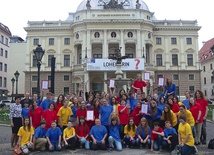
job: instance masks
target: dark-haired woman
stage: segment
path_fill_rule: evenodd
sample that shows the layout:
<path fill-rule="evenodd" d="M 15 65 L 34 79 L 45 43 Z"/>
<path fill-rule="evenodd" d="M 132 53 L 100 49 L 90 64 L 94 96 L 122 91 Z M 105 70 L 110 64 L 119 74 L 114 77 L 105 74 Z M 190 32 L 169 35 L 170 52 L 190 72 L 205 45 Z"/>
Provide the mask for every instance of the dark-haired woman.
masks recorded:
<path fill-rule="evenodd" d="M 24 125 L 21 127 L 20 128 L 17 135 L 19 136 L 18 144 L 21 148 L 24 154 L 28 154 L 29 152 L 29 148 L 32 148 L 33 144 L 33 140 L 34 130 L 32 126 L 31 125 L 29 117 L 25 117 L 24 120 Z"/>
<path fill-rule="evenodd" d="M 42 118 L 43 111 L 41 107 L 38 106 L 38 102 L 36 101 L 34 101 L 34 102 L 31 109 L 30 110 L 28 114 L 29 118 L 30 116 L 30 121 L 32 125 L 35 129 L 40 126 L 40 122 Z"/>
<path fill-rule="evenodd" d="M 79 120 L 78 125 L 76 125 L 75 129 L 76 135 L 80 143 L 80 147 L 81 149 L 83 144 L 87 150 L 90 149 L 89 144 L 89 133 L 90 131 L 88 125 L 87 125 L 84 117 L 82 116 L 80 116 Z"/>
<path fill-rule="evenodd" d="M 64 95 L 60 94 L 57 99 L 57 100 L 54 105 L 54 109 L 56 112 L 57 114 L 59 110 L 63 105 L 64 101 L 65 98 Z"/>
<path fill-rule="evenodd" d="M 165 121 L 169 121 L 171 123 L 172 127 L 176 127 L 177 123 L 177 118 L 174 112 L 171 110 L 170 109 L 169 105 L 165 105 L 164 110 L 162 113 L 161 120 L 163 120 L 165 123 Z"/>
<path fill-rule="evenodd" d="M 134 119 L 133 118 L 129 118 L 129 120 L 128 124 L 124 127 L 125 141 L 126 148 L 129 148 L 129 146 L 134 146 L 136 143 L 136 136 L 135 138 L 136 134 L 137 127 L 134 123 Z"/>
<path fill-rule="evenodd" d="M 176 94 L 176 86 L 173 82 L 172 84 L 172 79 L 171 78 L 167 78 L 166 81 L 166 85 L 164 87 L 165 97 L 166 99 L 171 98 L 173 98 Z"/>

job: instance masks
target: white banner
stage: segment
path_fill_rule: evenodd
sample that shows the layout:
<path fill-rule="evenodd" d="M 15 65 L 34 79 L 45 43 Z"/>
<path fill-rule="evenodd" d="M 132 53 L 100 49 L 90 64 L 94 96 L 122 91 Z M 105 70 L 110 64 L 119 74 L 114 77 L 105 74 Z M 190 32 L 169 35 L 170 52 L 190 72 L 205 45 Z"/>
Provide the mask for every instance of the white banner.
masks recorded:
<path fill-rule="evenodd" d="M 86 67 L 87 71 L 116 71 L 117 67 L 116 66 L 116 60 L 108 59 L 99 59 L 89 58 L 91 59 L 87 59 L 87 63 Z M 139 71 L 144 70 L 144 59 L 139 59 L 135 58 L 137 59 L 123 59 L 122 61 L 122 65 L 121 69 L 122 71 L 141 70 Z"/>

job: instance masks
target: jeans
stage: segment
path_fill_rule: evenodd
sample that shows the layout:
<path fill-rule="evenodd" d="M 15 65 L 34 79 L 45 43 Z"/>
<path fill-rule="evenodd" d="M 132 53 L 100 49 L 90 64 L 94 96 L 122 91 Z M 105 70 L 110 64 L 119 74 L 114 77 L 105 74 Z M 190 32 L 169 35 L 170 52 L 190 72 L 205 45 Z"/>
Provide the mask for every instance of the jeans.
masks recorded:
<path fill-rule="evenodd" d="M 139 138 L 137 138 L 136 141 L 137 145 L 141 144 L 144 145 L 150 145 L 151 143 L 151 139 L 149 137 L 146 142 L 147 143 L 141 143 Z M 143 138 L 143 140 L 144 140 L 144 139 Z"/>
<path fill-rule="evenodd" d="M 206 120 L 204 120 L 202 124 L 201 133 L 201 138 L 200 136 L 201 142 L 206 142 Z"/>
<path fill-rule="evenodd" d="M 80 141 L 80 144 L 85 144 L 85 149 L 88 149 L 86 150 L 90 149 L 89 142 L 89 141 L 84 138 L 82 138 L 78 141 Z"/>
<path fill-rule="evenodd" d="M 185 144 L 184 145 L 181 149 L 181 155 L 187 155 L 194 154 L 196 151 L 194 146 L 189 146 Z"/>
<path fill-rule="evenodd" d="M 191 126 L 192 134 L 193 134 L 193 138 L 197 137 L 196 136 L 196 133 L 195 126 Z"/>
<path fill-rule="evenodd" d="M 134 146 L 136 144 L 136 140 L 134 139 L 135 140 L 130 140 L 130 136 L 126 136 L 125 139 L 125 144 L 129 146 L 129 145 Z"/>
<path fill-rule="evenodd" d="M 114 142 L 116 146 L 116 148 L 119 152 L 120 151 L 122 150 L 122 146 L 121 142 L 117 141 L 111 136 L 109 136 L 108 140 L 110 147 L 114 148 L 112 147 L 114 147 Z"/>
<path fill-rule="evenodd" d="M 58 147 L 58 142 L 51 142 L 51 145 L 54 146 L 50 149 L 49 147 L 49 151 L 56 151 L 54 150 L 58 151 L 61 151 L 61 148 Z"/>
<path fill-rule="evenodd" d="M 161 148 L 159 147 L 162 146 L 163 137 L 159 135 L 158 136 L 158 137 L 155 141 L 154 139 L 154 144 L 153 148 L 156 152 L 157 151 Z"/>

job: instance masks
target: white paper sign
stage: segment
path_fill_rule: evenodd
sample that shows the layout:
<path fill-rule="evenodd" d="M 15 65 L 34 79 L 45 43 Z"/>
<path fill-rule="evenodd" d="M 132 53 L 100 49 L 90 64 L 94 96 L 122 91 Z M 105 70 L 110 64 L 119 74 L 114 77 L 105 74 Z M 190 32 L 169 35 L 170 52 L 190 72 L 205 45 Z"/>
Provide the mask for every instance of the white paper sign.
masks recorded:
<path fill-rule="evenodd" d="M 110 80 L 110 82 L 109 86 L 112 88 L 114 88 L 115 84 L 115 80 Z"/>
<path fill-rule="evenodd" d="M 144 79 L 146 80 L 150 80 L 150 73 L 149 72 L 145 72 L 144 75 Z"/>
<path fill-rule="evenodd" d="M 141 112 L 145 114 L 149 113 L 148 112 L 148 105 L 144 104 L 142 104 Z"/>
<path fill-rule="evenodd" d="M 43 80 L 42 83 L 42 90 L 47 90 L 49 86 L 49 84 L 48 80 Z"/>
<path fill-rule="evenodd" d="M 94 120 L 94 111 L 92 110 L 88 110 L 86 116 L 86 120 Z"/>
<path fill-rule="evenodd" d="M 164 78 L 159 78 L 158 81 L 158 86 L 163 86 L 164 84 Z"/>

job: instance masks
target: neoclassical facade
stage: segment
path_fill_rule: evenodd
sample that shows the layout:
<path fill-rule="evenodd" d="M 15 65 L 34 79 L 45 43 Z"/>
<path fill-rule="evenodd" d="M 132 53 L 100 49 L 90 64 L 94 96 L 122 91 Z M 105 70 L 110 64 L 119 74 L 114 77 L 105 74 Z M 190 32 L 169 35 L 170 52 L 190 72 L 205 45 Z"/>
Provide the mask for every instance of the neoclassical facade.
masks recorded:
<path fill-rule="evenodd" d="M 25 75 L 26 79 L 25 87 L 26 91 L 34 92 L 36 86 L 37 72 L 36 61 L 33 55 L 33 49 L 35 49 L 37 44 L 41 44 L 42 48 L 46 50 L 45 54 L 42 60 L 41 71 L 41 80 L 50 80 L 50 71 L 51 57 L 56 57 L 55 90 L 55 94 L 70 92 L 76 93 L 79 89 L 101 91 L 108 91 L 108 87 L 105 83 L 105 80 L 115 77 L 115 66 L 113 61 L 108 59 L 110 56 L 114 56 L 116 50 L 120 48 L 122 57 L 126 55 L 129 59 L 123 60 L 124 64 L 123 68 L 124 78 L 134 78 L 138 72 L 144 77 L 145 72 L 150 73 L 152 87 L 148 87 L 147 91 L 156 88 L 161 89 L 158 85 L 158 78 L 163 77 L 171 77 L 173 82 L 177 84 L 179 94 L 183 95 L 185 91 L 189 90 L 193 93 L 196 89 L 200 89 L 200 66 L 198 58 L 198 32 L 201 27 L 197 25 L 197 21 L 169 20 L 157 20 L 152 12 L 150 12 L 148 6 L 141 0 L 137 1 L 133 0 L 107 0 L 106 4 L 103 0 L 83 0 L 79 5 L 75 13 L 69 13 L 68 18 L 64 21 L 29 21 L 28 26 L 24 28 L 27 33 L 27 43 Z"/>

